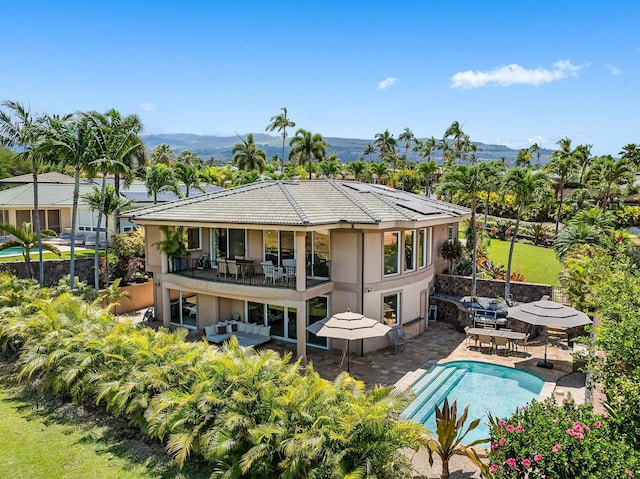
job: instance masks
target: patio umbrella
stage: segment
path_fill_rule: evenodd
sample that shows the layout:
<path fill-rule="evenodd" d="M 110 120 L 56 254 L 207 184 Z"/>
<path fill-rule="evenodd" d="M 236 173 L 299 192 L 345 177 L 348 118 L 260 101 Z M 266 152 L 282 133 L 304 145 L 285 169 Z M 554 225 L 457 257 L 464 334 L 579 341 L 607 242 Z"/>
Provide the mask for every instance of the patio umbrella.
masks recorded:
<path fill-rule="evenodd" d="M 321 337 L 325 337 L 346 340 L 347 369 L 350 373 L 349 354 L 349 346 L 351 340 L 365 339 L 384 336 L 392 328 L 374 319 L 368 318 L 361 314 L 348 311 L 336 314 L 327 320 L 317 322 L 307 327 L 307 330 Z"/>
<path fill-rule="evenodd" d="M 554 301 L 544 300 L 531 302 L 508 308 L 508 312 L 507 317 L 534 325 L 545 326 L 545 352 L 543 362 L 538 362 L 537 366 L 550 369 L 553 368 L 553 364 L 547 361 L 547 326 L 564 328 L 568 328 L 590 324 L 592 323 L 591 319 L 584 313 L 573 308 Z"/>

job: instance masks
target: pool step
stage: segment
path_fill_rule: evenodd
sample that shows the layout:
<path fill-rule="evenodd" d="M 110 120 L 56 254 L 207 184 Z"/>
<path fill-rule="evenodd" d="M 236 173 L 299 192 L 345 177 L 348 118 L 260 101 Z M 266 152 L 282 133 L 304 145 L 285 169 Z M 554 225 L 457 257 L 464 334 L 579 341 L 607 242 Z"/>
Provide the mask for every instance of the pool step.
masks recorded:
<path fill-rule="evenodd" d="M 403 411 L 403 416 L 409 419 L 416 419 L 416 414 L 423 408 L 424 404 L 430 400 L 432 396 L 457 370 L 456 368 L 436 365 L 429 373 L 425 375 L 412 385 L 412 390 L 416 395 L 416 399 Z"/>
<path fill-rule="evenodd" d="M 412 419 L 425 425 L 430 416 L 435 413 L 435 405 L 443 401 L 450 391 L 460 380 L 467 372 L 465 369 L 449 368 L 453 371 L 449 374 L 448 374 L 446 379 L 440 383 L 434 391 L 432 391 L 428 398 L 416 412 L 413 416 Z M 435 390 L 437 390 L 439 394 L 434 394 Z"/>

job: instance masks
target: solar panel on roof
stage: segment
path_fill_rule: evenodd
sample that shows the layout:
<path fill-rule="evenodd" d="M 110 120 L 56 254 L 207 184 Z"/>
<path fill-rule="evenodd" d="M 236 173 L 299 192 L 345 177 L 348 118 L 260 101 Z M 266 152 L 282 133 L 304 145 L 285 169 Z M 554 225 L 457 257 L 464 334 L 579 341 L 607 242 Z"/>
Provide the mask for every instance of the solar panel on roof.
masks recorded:
<path fill-rule="evenodd" d="M 396 205 L 410 210 L 418 213 L 428 215 L 441 213 L 442 211 L 439 209 L 419 201 L 396 201 L 395 203 Z"/>

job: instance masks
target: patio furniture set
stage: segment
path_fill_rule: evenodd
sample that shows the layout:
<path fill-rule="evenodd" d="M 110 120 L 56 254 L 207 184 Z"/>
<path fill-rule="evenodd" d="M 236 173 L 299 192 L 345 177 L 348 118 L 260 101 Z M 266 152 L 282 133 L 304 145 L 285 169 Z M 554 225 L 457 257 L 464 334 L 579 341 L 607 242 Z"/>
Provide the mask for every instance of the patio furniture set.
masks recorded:
<path fill-rule="evenodd" d="M 494 347 L 498 355 L 501 348 L 507 357 L 511 353 L 517 353 L 518 346 L 522 346 L 525 354 L 527 350 L 527 342 L 529 338 L 529 333 L 524 333 L 503 329 L 475 328 L 465 327 L 467 346 L 473 340 L 477 348 L 479 343 L 479 350 L 482 351 L 483 345 L 487 345 L 490 354 L 493 354 Z"/>

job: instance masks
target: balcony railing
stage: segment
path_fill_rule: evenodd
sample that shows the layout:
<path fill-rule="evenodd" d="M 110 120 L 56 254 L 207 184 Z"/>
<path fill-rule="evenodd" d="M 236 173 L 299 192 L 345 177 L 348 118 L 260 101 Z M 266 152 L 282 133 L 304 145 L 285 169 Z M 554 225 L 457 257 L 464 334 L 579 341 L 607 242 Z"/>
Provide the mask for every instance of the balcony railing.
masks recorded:
<path fill-rule="evenodd" d="M 185 258 L 174 258 L 172 262 L 172 272 L 179 275 L 207 281 L 236 284 L 240 285 L 292 289 L 296 290 L 296 266 L 281 266 L 269 265 L 247 260 L 225 261 L 219 263 L 205 259 Z M 306 272 L 306 288 L 330 281 L 330 261 L 317 264 L 307 264 L 305 268 Z"/>

